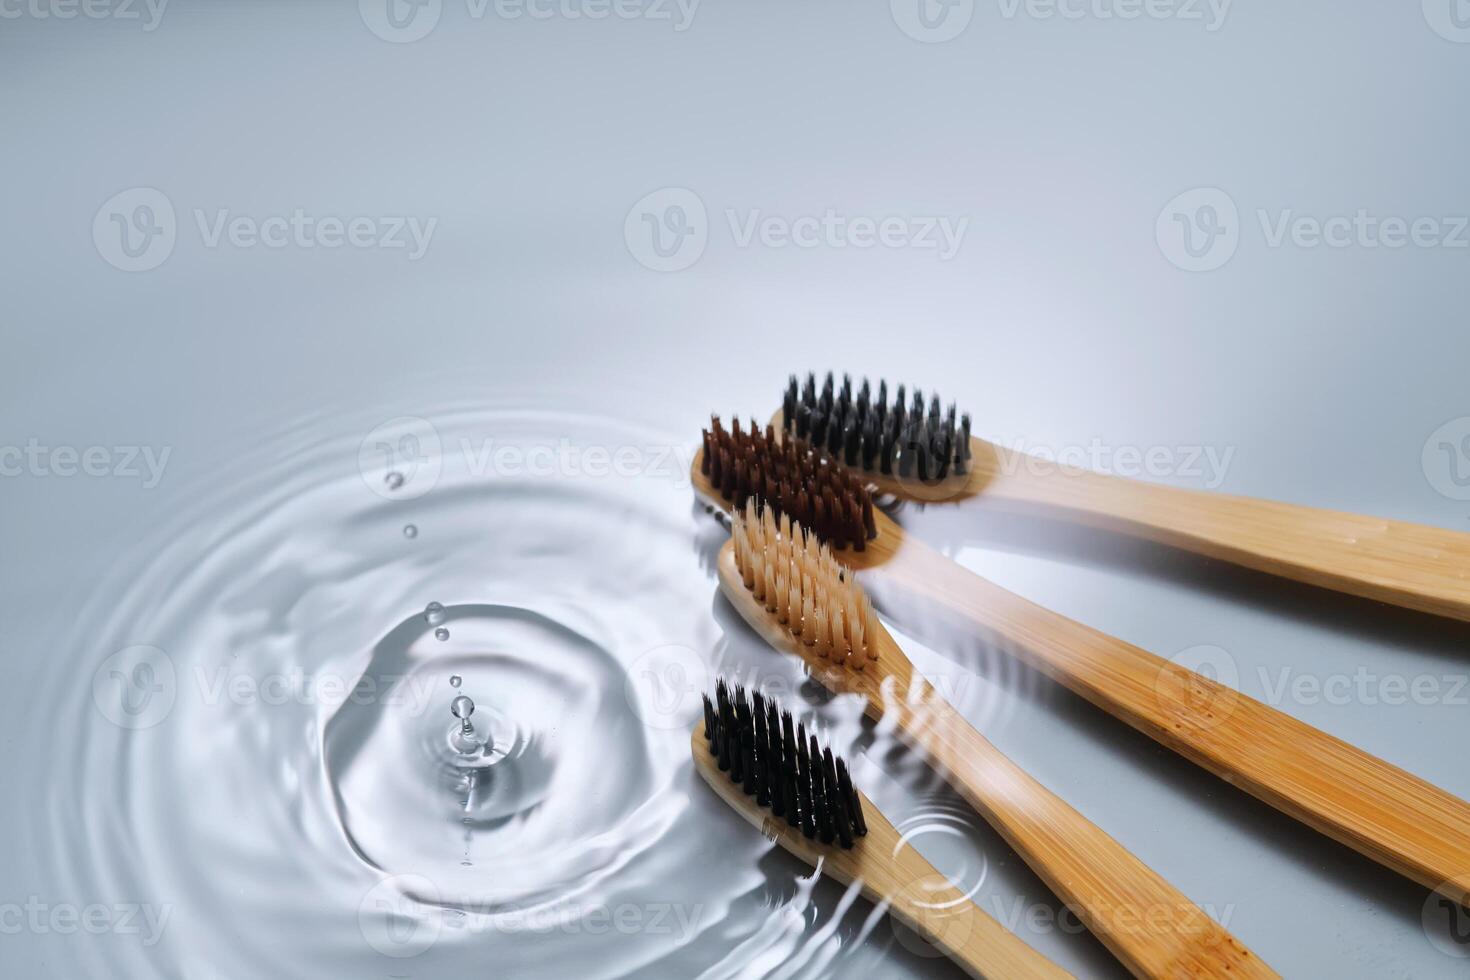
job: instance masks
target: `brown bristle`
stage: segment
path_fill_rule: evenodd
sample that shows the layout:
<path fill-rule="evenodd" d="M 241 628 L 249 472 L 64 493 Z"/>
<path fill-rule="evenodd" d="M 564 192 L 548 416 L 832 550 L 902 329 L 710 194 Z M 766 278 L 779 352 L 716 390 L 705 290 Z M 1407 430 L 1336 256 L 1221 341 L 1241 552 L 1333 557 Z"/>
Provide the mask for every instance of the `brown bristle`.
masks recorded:
<path fill-rule="evenodd" d="M 787 515 L 777 515 L 751 498 L 733 518 L 732 534 L 735 562 L 745 587 L 792 636 L 818 656 L 845 667 L 861 670 L 869 659 L 877 657 L 878 622 L 870 601 L 857 583 L 852 572 L 835 559 L 828 545 L 820 543 Z"/>
<path fill-rule="evenodd" d="M 852 547 L 863 551 L 867 540 L 877 535 L 871 495 L 861 480 L 826 455 L 791 434 L 781 441 L 769 425 L 762 434 L 753 422 L 746 432 L 736 418 L 727 432 L 717 416 L 703 433 L 704 456 L 701 469 L 721 496 L 738 510 L 752 497 L 759 497 L 779 513 L 788 515 L 834 548 Z"/>

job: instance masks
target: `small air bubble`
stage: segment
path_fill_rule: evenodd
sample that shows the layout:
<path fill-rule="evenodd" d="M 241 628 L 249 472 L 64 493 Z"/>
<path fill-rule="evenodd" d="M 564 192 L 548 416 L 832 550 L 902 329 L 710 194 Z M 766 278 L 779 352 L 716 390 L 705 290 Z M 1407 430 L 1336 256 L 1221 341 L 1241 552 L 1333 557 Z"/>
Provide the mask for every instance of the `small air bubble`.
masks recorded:
<path fill-rule="evenodd" d="M 418 529 L 416 525 L 412 524 L 406 524 L 403 529 L 403 536 L 408 539 L 413 539 L 417 537 L 418 533 Z"/>
<path fill-rule="evenodd" d="M 449 638 L 450 634 L 449 630 L 446 628 L 441 626 L 434 631 L 435 638 L 441 641 L 445 641 Z"/>
<path fill-rule="evenodd" d="M 392 490 L 396 490 L 402 486 L 404 482 L 404 476 L 399 471 L 390 471 L 385 474 L 384 481 L 387 486 Z"/>
<path fill-rule="evenodd" d="M 462 683 L 462 678 L 458 675 L 452 675 L 449 681 L 452 687 L 459 688 Z"/>
<path fill-rule="evenodd" d="M 445 613 L 443 605 L 436 601 L 431 601 L 426 607 L 424 613 L 424 618 L 429 625 L 437 625 L 443 622 L 445 618 Z"/>

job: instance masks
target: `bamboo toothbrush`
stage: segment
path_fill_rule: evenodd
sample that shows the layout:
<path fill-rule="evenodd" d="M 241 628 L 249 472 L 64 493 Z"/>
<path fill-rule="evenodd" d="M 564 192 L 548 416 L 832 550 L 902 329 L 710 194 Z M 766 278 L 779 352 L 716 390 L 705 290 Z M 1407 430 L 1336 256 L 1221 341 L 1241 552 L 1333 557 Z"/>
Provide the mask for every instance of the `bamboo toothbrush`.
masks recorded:
<path fill-rule="evenodd" d="M 691 746 L 697 769 L 710 786 L 747 820 L 795 856 L 843 885 L 857 884 L 870 900 L 886 904 L 888 912 L 940 947 L 971 975 L 996 980 L 1061 980 L 1072 976 L 1015 936 L 953 888 L 931 891 L 940 874 L 902 838 L 882 813 L 853 786 L 844 760 L 819 747 L 815 738 L 757 691 L 750 700 L 738 685 L 732 696 L 722 680 L 717 686 L 715 703 L 704 697 L 704 722 L 692 735 Z"/>
<path fill-rule="evenodd" d="M 874 397 L 866 380 L 854 396 L 849 377 L 837 388 L 830 372 L 820 392 L 811 373 L 802 386 L 791 377 L 777 423 L 858 469 L 881 490 L 913 499 L 936 501 L 979 495 L 1015 508 L 1044 510 L 1080 523 L 1131 535 L 1301 582 L 1441 616 L 1470 621 L 1470 534 L 1412 523 L 1157 484 L 1057 465 L 970 435 L 970 417 L 941 412 L 939 399 L 932 396 L 927 409 L 918 389 L 907 406 L 903 385 L 890 404 L 885 381 Z"/>
<path fill-rule="evenodd" d="M 735 429 L 727 433 L 716 419 L 692 468 L 695 491 L 716 506 L 742 505 L 756 493 L 814 529 L 820 539 L 846 551 L 846 563 L 918 600 L 933 602 L 972 625 L 988 641 L 1172 750 L 1298 820 L 1427 887 L 1460 901 L 1470 886 L 1470 805 L 1409 773 L 1215 681 L 1019 597 L 910 538 L 886 515 L 875 509 L 861 479 L 795 438 L 780 443 L 770 427 L 763 436 Z"/>
<path fill-rule="evenodd" d="M 1271 977 L 1275 974 L 1237 940 L 1155 872 L 997 750 L 914 672 L 908 659 L 878 620 L 852 573 L 834 559 L 831 550 L 784 513 L 778 522 L 771 508 L 758 508 L 753 497 L 733 519 L 732 536 L 719 552 L 718 571 L 722 591 L 744 618 L 776 649 L 800 656 L 828 689 L 864 696 L 869 717 L 886 719 L 908 742 L 913 743 L 1136 976 L 1155 978 L 1222 976 Z"/>

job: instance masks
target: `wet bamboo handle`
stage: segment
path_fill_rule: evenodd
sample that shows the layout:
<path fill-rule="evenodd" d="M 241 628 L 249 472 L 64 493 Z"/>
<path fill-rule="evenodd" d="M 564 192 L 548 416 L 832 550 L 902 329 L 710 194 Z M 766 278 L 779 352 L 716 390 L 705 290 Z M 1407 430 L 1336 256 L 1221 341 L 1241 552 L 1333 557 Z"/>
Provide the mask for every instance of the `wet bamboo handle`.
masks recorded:
<path fill-rule="evenodd" d="M 998 980 L 1062 980 L 1073 976 L 1043 956 L 945 882 L 945 878 L 914 850 L 866 796 L 861 797 L 868 832 L 848 850 L 806 839 L 801 832 L 757 805 L 718 770 L 716 761 L 710 756 L 702 724 L 695 730 L 691 746 L 698 771 L 716 792 L 764 834 L 825 875 L 845 885 L 856 883 L 871 901 L 888 904 L 888 912 L 945 951 L 972 976 Z"/>
<path fill-rule="evenodd" d="M 1120 532 L 1297 581 L 1432 614 L 1470 621 L 1470 533 L 1297 505 L 1168 486 L 1058 466 L 979 439 L 971 439 L 976 463 L 959 493 L 1058 511 L 1075 522 Z"/>
<path fill-rule="evenodd" d="M 1111 714 L 1242 789 L 1338 841 L 1432 889 L 1460 895 L 1470 883 L 1470 804 L 1407 772 L 1224 685 L 1028 601 L 971 572 L 916 541 L 905 539 L 873 573 L 919 598 L 934 600 L 978 626 L 988 639 Z M 886 521 L 895 537 L 903 533 Z"/>
<path fill-rule="evenodd" d="M 905 711 L 899 722 L 908 736 L 922 748 L 972 806 L 991 824 L 1135 976 L 1156 978 L 1217 977 L 1261 978 L 1278 976 L 1223 927 L 1137 857 L 1011 761 L 941 699 L 915 710 Z"/>
<path fill-rule="evenodd" d="M 896 724 L 903 738 L 925 752 L 951 783 L 1134 975 L 1159 980 L 1202 977 L 1276 977 L 1275 973 L 1174 887 L 1099 828 L 1012 762 L 954 711 L 933 687 L 914 675 L 911 662 L 882 626 L 876 639 L 877 659 L 860 670 L 834 667 L 797 642 L 747 590 L 735 565 L 732 542 L 725 542 L 716 561 L 722 592 L 747 622 L 776 649 L 803 658 L 818 681 L 831 690 L 862 695 L 868 701 L 867 714 Z"/>

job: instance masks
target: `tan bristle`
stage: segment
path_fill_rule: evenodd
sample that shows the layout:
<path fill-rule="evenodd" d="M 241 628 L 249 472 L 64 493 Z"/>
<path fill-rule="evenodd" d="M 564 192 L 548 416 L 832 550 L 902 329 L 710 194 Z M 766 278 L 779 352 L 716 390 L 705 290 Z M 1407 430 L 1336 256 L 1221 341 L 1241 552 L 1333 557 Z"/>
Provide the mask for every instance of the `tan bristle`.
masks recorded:
<path fill-rule="evenodd" d="M 735 513 L 732 530 L 736 567 L 747 590 L 800 642 L 822 657 L 859 671 L 877 655 L 878 623 L 871 603 L 849 570 L 835 558 L 831 548 L 804 531 L 801 525 L 783 514 L 779 519 L 752 498 L 741 512 Z"/>

